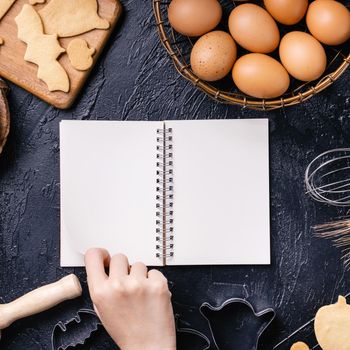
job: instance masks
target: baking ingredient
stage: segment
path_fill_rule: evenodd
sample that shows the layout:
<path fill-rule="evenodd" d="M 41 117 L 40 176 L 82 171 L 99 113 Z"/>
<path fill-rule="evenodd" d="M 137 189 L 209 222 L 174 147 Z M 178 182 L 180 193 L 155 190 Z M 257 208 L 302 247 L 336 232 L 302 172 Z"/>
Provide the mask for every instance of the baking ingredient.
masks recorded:
<path fill-rule="evenodd" d="M 0 19 L 4 18 L 3 17 L 8 11 L 12 6 L 16 0 L 1 0 L 0 3 Z"/>
<path fill-rule="evenodd" d="M 60 37 L 68 37 L 78 35 L 94 29 L 108 29 L 110 25 L 106 19 L 99 17 L 98 12 L 97 0 L 51 0 L 44 8 L 39 11 L 40 16 L 42 20 L 46 34 L 56 34 Z"/>
<path fill-rule="evenodd" d="M 270 13 L 274 19 L 283 24 L 288 25 L 292 25 L 300 22 L 305 15 L 307 11 L 309 5 L 308 0 L 264 0 L 264 4 L 269 13 Z"/>
<path fill-rule="evenodd" d="M 37 74 L 38 78 L 44 81 L 48 86 L 49 91 L 61 90 L 68 93 L 70 85 L 67 73 L 57 60 L 58 57 L 65 51 L 58 42 L 56 34 L 50 35 L 43 34 L 43 27 L 39 15 L 31 5 L 25 4 L 19 14 L 15 19 L 18 29 L 18 38 L 25 42 L 27 46 L 24 58 L 25 60 L 38 65 L 38 70 Z"/>
<path fill-rule="evenodd" d="M 309 346 L 303 342 L 296 342 L 298 343 L 294 343 L 290 349 L 291 350 L 310 350 Z"/>
<path fill-rule="evenodd" d="M 326 68 L 327 60 L 325 51 L 321 44 L 311 35 L 304 32 L 295 31 L 288 33 L 282 38 L 279 51 L 281 62 L 287 70 L 293 77 L 302 81 L 312 81 L 319 78 L 324 72 Z"/>
<path fill-rule="evenodd" d="M 289 75 L 283 66 L 276 60 L 268 55 L 256 53 L 252 53 L 243 56 L 237 60 L 233 68 L 232 75 L 234 82 L 239 89 L 246 94 L 258 98 L 275 98 L 284 94 L 288 89 L 290 81 Z"/>
<path fill-rule="evenodd" d="M 96 50 L 93 48 L 89 48 L 88 43 L 84 39 L 79 38 L 71 40 L 67 48 L 67 53 L 70 61 L 72 65 L 75 69 L 83 71 L 88 69 L 92 66 L 93 62 L 92 56 L 93 56 Z"/>
<path fill-rule="evenodd" d="M 172 0 L 168 9 L 168 18 L 171 25 L 176 31 L 184 35 L 191 36 L 191 37 L 200 36 L 214 29 L 220 22 L 222 15 L 222 10 L 221 6 L 217 0 Z"/>
<path fill-rule="evenodd" d="M 312 35 L 321 42 L 328 45 L 338 45 L 347 41 L 350 37 L 350 12 L 344 5 L 337 1 L 331 0 L 318 0 L 311 3 L 307 15 L 306 20 L 308 28 Z"/>
<path fill-rule="evenodd" d="M 347 304 L 345 297 L 339 296 L 337 304 L 329 305 L 320 308 L 316 315 L 314 326 L 317 340 L 322 350 L 350 350 L 350 305 Z"/>
<path fill-rule="evenodd" d="M 275 50 L 279 44 L 280 36 L 278 28 L 276 23 L 269 13 L 260 6 L 253 4 L 244 4 L 236 7 L 231 13 L 229 17 L 229 29 L 231 34 L 237 43 L 244 48 L 252 52 L 259 53 L 269 53 Z"/>
<path fill-rule="evenodd" d="M 227 33 L 222 31 L 215 31 L 208 33 L 199 38 L 193 47 L 190 59 L 193 72 L 201 79 L 208 81 L 214 81 L 219 80 L 226 76 L 231 70 L 237 56 L 237 48 L 235 43 L 231 36 Z"/>

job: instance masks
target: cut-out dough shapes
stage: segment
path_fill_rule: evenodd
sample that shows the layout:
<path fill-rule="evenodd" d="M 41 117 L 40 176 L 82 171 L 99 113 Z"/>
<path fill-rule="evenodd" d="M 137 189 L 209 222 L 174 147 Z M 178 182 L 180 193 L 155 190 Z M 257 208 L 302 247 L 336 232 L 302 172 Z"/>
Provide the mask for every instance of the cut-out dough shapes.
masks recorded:
<path fill-rule="evenodd" d="M 40 16 L 43 22 L 44 28 L 46 34 L 56 34 L 60 37 L 69 37 L 79 35 L 94 29 L 109 29 L 110 23 L 105 19 L 98 16 L 98 5 L 96 0 L 51 0 L 44 8 L 39 11 Z"/>
<path fill-rule="evenodd" d="M 45 0 L 29 0 L 29 4 L 33 5 L 45 3 L 47 1 Z"/>
<path fill-rule="evenodd" d="M 0 46 L 4 44 L 5 42 L 3 38 L 1 36 L 0 38 Z"/>
<path fill-rule="evenodd" d="M 4 18 L 3 17 L 8 11 L 12 6 L 16 0 L 0 0 L 0 19 Z"/>
<path fill-rule="evenodd" d="M 318 343 L 323 350 L 350 350 L 350 305 L 347 304 L 345 297 L 339 296 L 338 302 L 335 304 L 324 306 L 317 312 L 315 320 L 315 332 Z"/>
<path fill-rule="evenodd" d="M 67 48 L 67 53 L 70 61 L 72 65 L 75 69 L 83 71 L 88 70 L 92 66 L 93 62 L 92 56 L 96 53 L 94 48 L 89 48 L 88 43 L 83 39 L 77 38 L 79 39 L 73 39 L 69 44 Z"/>
<path fill-rule="evenodd" d="M 57 59 L 65 50 L 60 46 L 56 35 L 49 35 L 43 34 L 43 28 L 42 23 L 38 14 L 31 5 L 25 4 L 19 14 L 15 19 L 18 29 L 18 38 L 25 42 L 27 46 L 24 59 L 37 65 L 38 65 L 38 69 L 37 76 L 47 84 L 49 91 L 55 91 L 60 90 L 68 93 L 70 84 L 67 73 L 57 60 Z"/>
<path fill-rule="evenodd" d="M 296 342 L 298 343 L 294 343 L 290 349 L 291 350 L 310 350 L 309 346 L 303 342 Z"/>

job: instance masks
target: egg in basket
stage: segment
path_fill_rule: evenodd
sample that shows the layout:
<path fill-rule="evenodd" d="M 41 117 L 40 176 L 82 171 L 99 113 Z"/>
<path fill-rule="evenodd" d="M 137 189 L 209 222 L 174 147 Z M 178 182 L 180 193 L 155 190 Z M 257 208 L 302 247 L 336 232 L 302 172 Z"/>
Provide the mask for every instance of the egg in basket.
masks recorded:
<path fill-rule="evenodd" d="M 307 99 L 328 86 L 344 72 L 350 63 L 349 47 L 350 27 L 350 14 L 347 3 L 334 0 L 282 0 L 247 1 L 207 0 L 173 0 L 166 3 L 161 0 L 154 0 L 154 10 L 161 40 L 174 62 L 179 73 L 209 95 L 222 102 L 243 105 L 258 109 L 271 109 L 295 104 Z"/>

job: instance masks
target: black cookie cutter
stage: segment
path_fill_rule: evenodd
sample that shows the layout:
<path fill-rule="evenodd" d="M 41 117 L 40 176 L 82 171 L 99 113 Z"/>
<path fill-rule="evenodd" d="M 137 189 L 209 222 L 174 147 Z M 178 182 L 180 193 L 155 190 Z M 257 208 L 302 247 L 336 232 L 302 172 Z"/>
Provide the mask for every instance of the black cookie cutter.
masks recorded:
<path fill-rule="evenodd" d="M 61 321 L 57 323 L 54 327 L 52 331 L 51 338 L 51 342 L 52 350 L 66 350 L 69 348 L 73 348 L 79 345 L 83 345 L 102 324 L 97 315 L 95 311 L 88 309 L 80 309 L 75 316 L 67 321 Z"/>

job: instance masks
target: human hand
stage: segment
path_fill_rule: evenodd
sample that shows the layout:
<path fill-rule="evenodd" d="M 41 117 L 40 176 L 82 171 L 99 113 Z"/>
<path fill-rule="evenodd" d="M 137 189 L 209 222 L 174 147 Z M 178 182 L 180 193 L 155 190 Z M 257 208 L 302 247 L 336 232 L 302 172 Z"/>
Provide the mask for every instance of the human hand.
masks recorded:
<path fill-rule="evenodd" d="M 117 254 L 111 258 L 106 250 L 95 248 L 87 251 L 85 258 L 89 291 L 96 311 L 108 333 L 122 350 L 176 350 L 176 337 L 174 317 L 171 301 L 171 294 L 168 288 L 167 281 L 163 274 L 157 270 L 151 270 L 147 272 L 147 267 L 140 262 L 133 264 L 130 268 L 127 257 L 121 254 Z M 109 277 L 105 271 L 105 267 L 109 267 Z"/>

